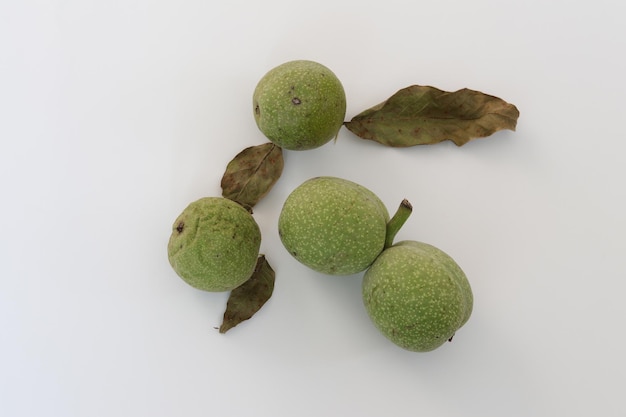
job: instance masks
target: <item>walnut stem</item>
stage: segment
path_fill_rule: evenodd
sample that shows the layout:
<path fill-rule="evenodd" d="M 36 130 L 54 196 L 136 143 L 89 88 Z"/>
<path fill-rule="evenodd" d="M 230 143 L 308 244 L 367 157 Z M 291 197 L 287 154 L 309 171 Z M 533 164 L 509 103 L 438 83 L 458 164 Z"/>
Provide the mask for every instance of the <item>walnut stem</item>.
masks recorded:
<path fill-rule="evenodd" d="M 404 199 L 401 203 L 395 214 L 393 216 L 388 222 L 386 228 L 386 237 L 384 249 L 386 249 L 392 246 L 396 235 L 412 213 L 412 205 L 408 200 Z"/>

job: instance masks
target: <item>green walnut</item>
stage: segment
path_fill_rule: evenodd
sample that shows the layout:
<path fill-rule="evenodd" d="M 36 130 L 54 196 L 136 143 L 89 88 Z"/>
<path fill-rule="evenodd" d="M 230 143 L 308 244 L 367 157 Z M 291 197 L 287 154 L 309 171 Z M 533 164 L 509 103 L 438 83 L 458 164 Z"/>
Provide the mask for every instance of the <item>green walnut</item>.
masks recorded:
<path fill-rule="evenodd" d="M 288 61 L 272 69 L 260 79 L 253 93 L 253 110 L 256 123 L 261 132 L 271 141 L 282 148 L 290 150 L 304 150 L 316 148 L 325 144 L 336 136 L 344 121 L 346 110 L 346 96 L 341 82 L 331 70 L 316 62 L 305 60 Z"/>
<path fill-rule="evenodd" d="M 468 321 L 473 307 L 473 297 L 470 285 L 463 271 L 451 257 L 436 247 L 425 243 L 413 241 L 402 241 L 383 251 L 363 276 L 362 294 L 365 307 L 371 319 L 380 332 L 395 344 L 410 351 L 425 352 L 434 350 L 452 338 L 456 331 Z"/>
<path fill-rule="evenodd" d="M 198 289 L 214 292 L 232 290 L 245 282 L 251 277 L 257 261 L 261 240 L 260 229 L 250 213 L 236 202 L 222 197 L 206 197 L 189 204 L 173 223 L 172 230 L 168 245 L 168 257 L 173 270 L 188 284 Z"/>
<path fill-rule="evenodd" d="M 387 240 L 388 230 L 389 214 L 384 204 L 372 191 L 354 182 L 340 178 L 327 176 L 309 179 L 296 188 L 286 199 L 279 216 L 278 229 L 280 238 L 285 248 L 296 260 L 314 270 L 331 275 L 351 275 L 365 270 L 383 250 Z"/>

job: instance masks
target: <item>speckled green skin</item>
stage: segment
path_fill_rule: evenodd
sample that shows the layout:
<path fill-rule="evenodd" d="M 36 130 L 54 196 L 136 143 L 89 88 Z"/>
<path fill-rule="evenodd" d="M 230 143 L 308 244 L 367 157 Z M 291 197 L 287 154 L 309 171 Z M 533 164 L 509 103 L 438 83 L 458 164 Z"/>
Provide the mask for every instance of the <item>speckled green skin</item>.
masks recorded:
<path fill-rule="evenodd" d="M 473 306 L 473 297 L 470 285 L 464 273 L 452 258 L 437 248 L 425 243 L 410 241 L 402 241 L 387 249 L 379 256 L 364 275 L 362 290 L 363 299 L 367 312 L 375 325 L 386 337 L 399 346 L 410 351 L 426 352 L 436 349 L 452 337 L 458 329 L 466 323 L 471 314 Z"/>
<path fill-rule="evenodd" d="M 192 203 L 181 213 L 172 226 L 172 232 L 168 245 L 168 256 L 171 266 L 182 279 L 195 288 L 211 292 L 227 291 L 237 287 L 249 279 L 256 265 L 261 241 L 260 229 L 250 213 L 237 203 L 222 197 L 206 197 Z"/>
<path fill-rule="evenodd" d="M 301 263 L 319 272 L 331 275 L 346 275 L 358 273 L 366 269 L 382 251 L 385 242 L 386 224 L 389 219 L 389 214 L 383 203 L 373 192 L 358 184 L 344 179 L 333 177 L 317 177 L 306 181 L 294 190 L 287 198 L 279 216 L 278 227 L 281 240 L 286 249 Z"/>
<path fill-rule="evenodd" d="M 342 84 L 332 71 L 323 65 L 312 61 L 299 60 L 285 63 L 269 71 L 258 83 L 253 94 L 253 110 L 257 125 L 263 134 L 274 143 L 285 149 L 294 150 L 304 150 L 316 148 L 325 144 L 336 136 L 344 121 L 346 110 L 346 97 Z"/>

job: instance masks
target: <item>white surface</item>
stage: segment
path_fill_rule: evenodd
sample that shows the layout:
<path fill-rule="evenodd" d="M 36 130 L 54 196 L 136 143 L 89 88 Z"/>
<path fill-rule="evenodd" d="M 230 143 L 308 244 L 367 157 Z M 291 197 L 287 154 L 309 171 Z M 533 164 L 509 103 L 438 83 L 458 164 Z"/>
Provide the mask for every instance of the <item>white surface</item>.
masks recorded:
<path fill-rule="evenodd" d="M 626 380 L 624 213 L 626 208 L 624 119 L 626 33 L 622 2 L 459 1 L 421 2 L 293 1 L 63 1 L 3 1 L 0 6 L 0 169 L 2 236 L 0 243 L 0 416 L 475 416 L 626 416 L 623 390 Z M 227 294 L 200 293 L 180 281 L 167 263 L 166 246 L 173 220 L 188 203 L 205 195 L 220 195 L 220 179 L 228 161 L 244 147 L 265 143 L 252 118 L 251 95 L 258 79 L 274 65 L 300 58 L 316 60 L 330 67 L 343 82 L 349 99 L 347 119 L 410 84 L 432 85 L 449 91 L 467 87 L 498 96 L 517 105 L 521 112 L 517 132 L 501 132 L 459 148 L 448 142 L 429 147 L 396 150 L 360 140 L 343 128 L 336 143 L 309 152 L 286 152 L 284 176 L 254 211 L 263 232 L 262 249 L 278 274 L 274 296 L 254 318 L 222 336 L 214 329 L 221 321 Z M 375 191 L 392 210 L 406 197 L 416 209 L 398 237 L 429 241 L 452 255 L 467 273 L 476 295 L 474 315 L 452 342 L 428 354 L 407 353 L 385 340 L 369 323 L 360 300 L 360 275 L 342 278 L 321 276 L 294 262 L 280 244 L 275 227 L 282 201 L 295 186 L 315 175 L 336 175 L 357 181 Z"/>

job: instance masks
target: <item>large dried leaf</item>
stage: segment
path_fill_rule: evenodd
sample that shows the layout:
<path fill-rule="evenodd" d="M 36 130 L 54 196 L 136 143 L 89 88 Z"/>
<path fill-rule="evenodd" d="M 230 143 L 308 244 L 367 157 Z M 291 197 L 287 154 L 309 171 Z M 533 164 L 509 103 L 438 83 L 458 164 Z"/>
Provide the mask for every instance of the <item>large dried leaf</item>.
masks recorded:
<path fill-rule="evenodd" d="M 361 138 L 373 140 L 388 146 L 401 147 L 436 143 L 446 140 L 452 140 L 458 147 L 476 138 L 486 137 L 502 129 L 515 130 L 519 113 L 516 107 L 499 98 L 469 89 L 462 89 L 455 92 L 446 92 L 433 87 L 413 85 L 399 91 L 384 102 L 361 113 L 345 124 L 348 129 Z"/>
<path fill-rule="evenodd" d="M 273 292 L 275 279 L 275 273 L 263 255 L 258 258 L 255 269 L 250 279 L 240 286 L 232 290 L 230 295 L 219 332 L 224 333 L 242 322 L 251 318 L 265 303 L 271 296 Z"/>
<path fill-rule="evenodd" d="M 267 194 L 279 178 L 283 170 L 284 162 L 281 148 L 270 142 L 265 144 L 246 148 L 238 154 L 230 161 L 222 178 L 221 185 L 223 197 L 233 200 L 250 209 L 263 197 Z"/>

